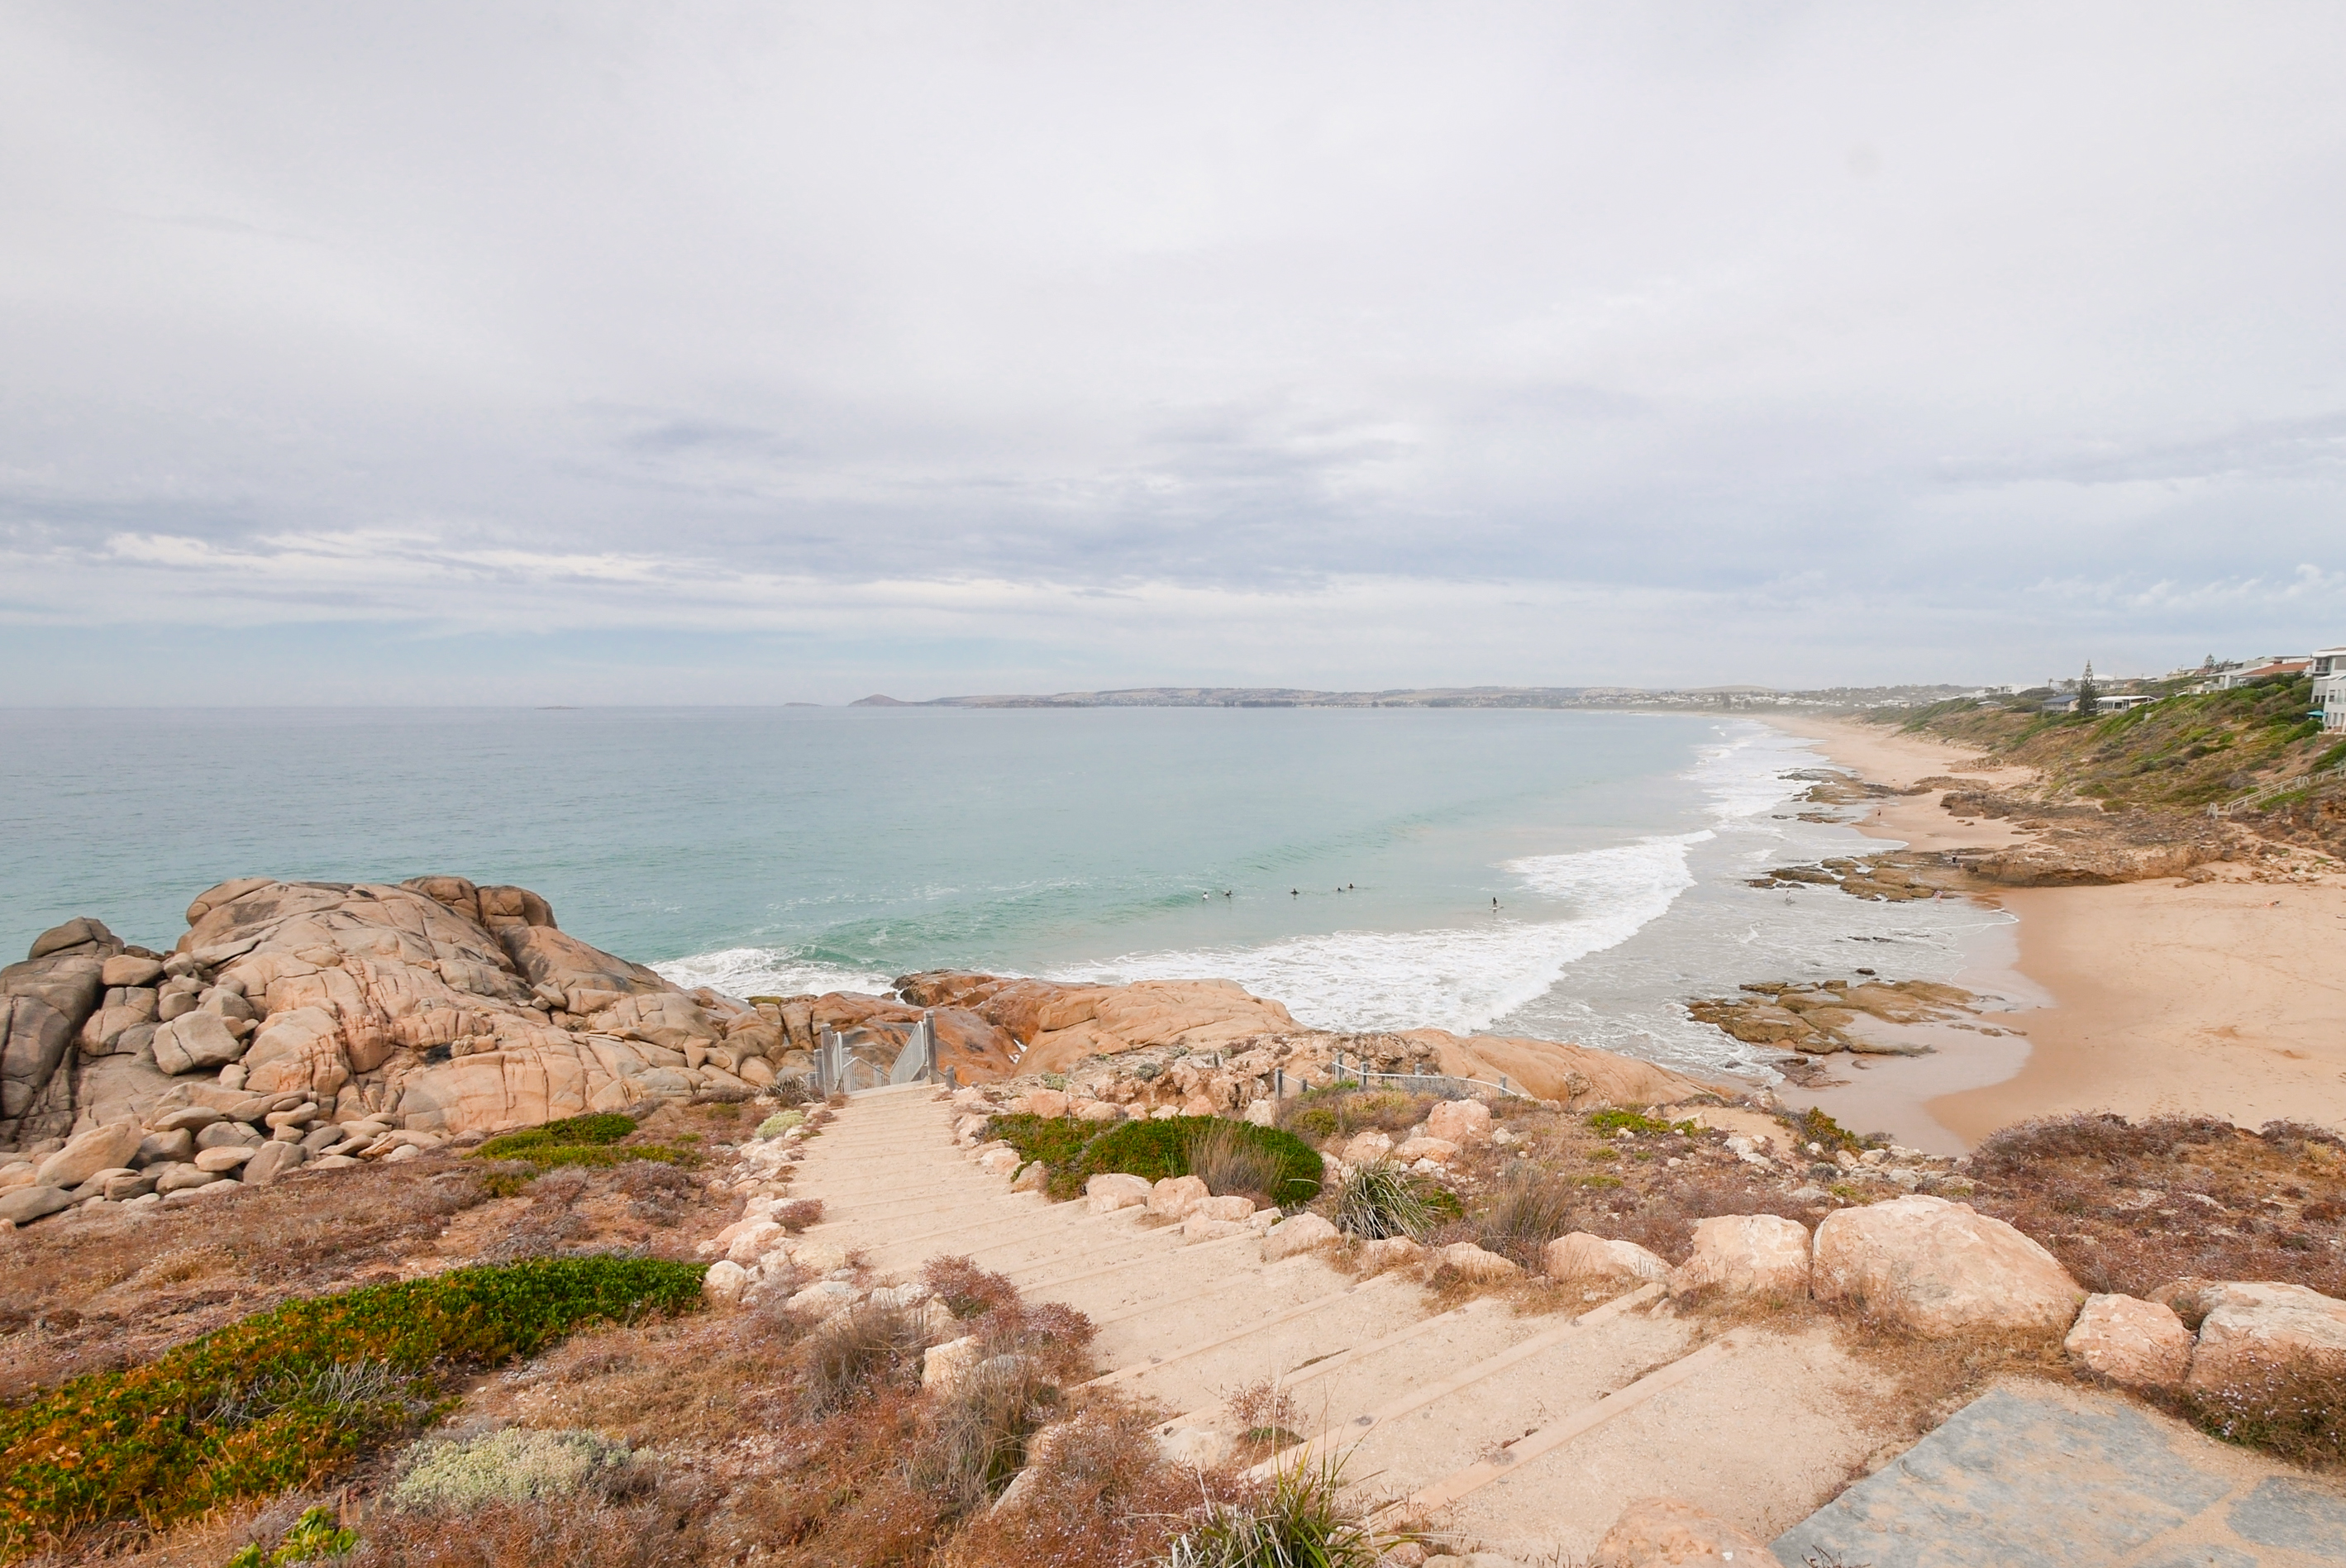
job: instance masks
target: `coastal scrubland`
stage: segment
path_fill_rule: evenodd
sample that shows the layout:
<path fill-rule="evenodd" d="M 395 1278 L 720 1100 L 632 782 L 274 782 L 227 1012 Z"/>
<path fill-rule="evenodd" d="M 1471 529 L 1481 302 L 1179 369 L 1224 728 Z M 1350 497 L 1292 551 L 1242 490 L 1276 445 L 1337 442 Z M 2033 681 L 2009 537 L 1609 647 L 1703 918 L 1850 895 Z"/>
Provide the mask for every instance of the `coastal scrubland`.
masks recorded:
<path fill-rule="evenodd" d="M 2097 803 L 2105 811 L 2194 809 L 2227 803 L 2267 785 L 2324 770 L 2346 760 L 2346 739 L 2325 735 L 2314 708 L 2310 678 L 2265 679 L 2227 690 L 2168 695 L 2149 704 L 2099 716 L 2045 712 L 2022 699 L 1981 701 L 1965 697 L 1908 710 L 1881 710 L 1873 720 L 1975 748 L 1985 757 L 2035 770 L 2033 796 L 2048 803 L 2067 799 Z M 2265 804 L 2260 815 L 2269 818 L 2296 803 L 2286 799 Z"/>

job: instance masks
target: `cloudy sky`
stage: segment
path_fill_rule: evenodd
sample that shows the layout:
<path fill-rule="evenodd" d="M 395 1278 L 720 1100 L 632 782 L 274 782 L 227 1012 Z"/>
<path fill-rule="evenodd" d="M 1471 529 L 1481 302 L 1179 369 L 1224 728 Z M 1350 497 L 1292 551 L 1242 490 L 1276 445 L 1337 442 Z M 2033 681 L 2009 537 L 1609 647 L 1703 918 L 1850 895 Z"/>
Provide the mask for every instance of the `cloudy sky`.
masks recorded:
<path fill-rule="evenodd" d="M 766 701 L 1185 682 L 1334 685 L 1996 681 L 2346 641 L 2346 6 L 2308 5 L 983 4 L 128 5 L 10 0 L 0 25 L 0 702 Z"/>

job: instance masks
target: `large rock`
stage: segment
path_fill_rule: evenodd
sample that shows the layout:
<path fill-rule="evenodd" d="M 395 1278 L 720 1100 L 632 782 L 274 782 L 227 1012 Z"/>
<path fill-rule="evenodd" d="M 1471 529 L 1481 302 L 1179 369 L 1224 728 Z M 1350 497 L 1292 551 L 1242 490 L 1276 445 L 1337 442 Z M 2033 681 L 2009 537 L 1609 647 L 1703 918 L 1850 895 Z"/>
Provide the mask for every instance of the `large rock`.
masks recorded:
<path fill-rule="evenodd" d="M 1818 1228 L 1814 1251 L 1814 1290 L 1820 1300 L 1848 1300 L 1877 1317 L 1923 1334 L 1943 1334 L 1968 1329 L 2066 1329 L 2086 1294 L 2045 1248 L 2004 1222 L 1979 1215 L 1969 1206 L 1921 1194 L 1831 1214 Z"/>
<path fill-rule="evenodd" d="M 2322 1369 L 2346 1379 L 2346 1302 L 2299 1285 L 2277 1282 L 2228 1282 L 2207 1287 L 2198 1293 L 2206 1310 L 2188 1378 L 2191 1388 L 2213 1391 L 2259 1387 L 2278 1373 L 2300 1369 Z"/>
<path fill-rule="evenodd" d="M 137 1050 L 138 1043 L 124 1046 L 124 1036 L 139 1026 L 155 1023 L 158 1018 L 158 993 L 152 987 L 115 987 L 107 990 L 100 1005 L 91 1013 L 79 1033 L 80 1048 L 86 1055 L 106 1054 L 119 1049 Z M 117 958 L 109 964 L 125 962 Z"/>
<path fill-rule="evenodd" d="M 1717 1217 L 1696 1223 L 1692 1255 L 1669 1276 L 1669 1291 L 1673 1298 L 1698 1291 L 1712 1291 L 1729 1296 L 1751 1295 L 1798 1298 L 1809 1294 L 1810 1266 L 1809 1233 L 1797 1223 L 1773 1215 Z"/>
<path fill-rule="evenodd" d="M 40 1162 L 35 1179 L 40 1183 L 71 1189 L 99 1171 L 126 1166 L 140 1146 L 144 1134 L 136 1123 L 126 1123 L 93 1128 L 71 1137 L 63 1148 Z"/>
<path fill-rule="evenodd" d="M 1739 1568 L 1782 1568 L 1780 1561 L 1762 1542 L 1684 1501 L 1658 1496 L 1632 1500 L 1597 1545 L 1592 1561 L 1610 1568 L 1673 1568 L 1697 1564 Z"/>
<path fill-rule="evenodd" d="M 124 945 L 97 921 L 82 917 L 46 932 L 33 942 L 26 962 L 0 969 L 0 1145 L 30 1142 L 67 1132 L 76 1120 L 75 1076 L 66 1064 L 71 1045 L 105 996 L 105 963 L 121 953 Z"/>
<path fill-rule="evenodd" d="M 1437 1103 L 1427 1114 L 1424 1127 L 1425 1137 L 1448 1141 L 1457 1146 L 1478 1145 L 1489 1141 L 1493 1118 L 1488 1106 L 1472 1099 Z"/>
<path fill-rule="evenodd" d="M 1544 1250 L 1545 1271 L 1551 1278 L 1609 1280 L 1639 1284 L 1668 1278 L 1669 1265 L 1647 1249 L 1626 1240 L 1602 1238 L 1586 1232 L 1573 1232 L 1549 1242 Z"/>
<path fill-rule="evenodd" d="M 1088 1177 L 1086 1186 L 1086 1207 L 1094 1213 L 1107 1213 L 1131 1207 L 1146 1207 L 1151 1196 L 1151 1184 L 1144 1177 L 1123 1174 L 1103 1173 Z"/>
<path fill-rule="evenodd" d="M 1194 1175 L 1161 1179 L 1153 1185 L 1147 1207 L 1151 1215 L 1175 1220 L 1184 1219 L 1211 1196 L 1206 1182 Z"/>
<path fill-rule="evenodd" d="M 231 1033 L 225 1019 L 219 1014 L 199 1008 L 158 1026 L 151 1044 L 158 1068 L 169 1075 L 212 1070 L 246 1057 L 249 1045 Z"/>
<path fill-rule="evenodd" d="M 1487 1282 L 1511 1278 L 1523 1273 L 1521 1268 L 1511 1260 L 1470 1242 L 1457 1242 L 1436 1249 L 1431 1256 L 1438 1265 L 1452 1269 L 1467 1279 Z"/>
<path fill-rule="evenodd" d="M 2163 1389 L 2179 1386 L 2188 1375 L 2193 1351 L 2193 1335 L 2169 1306 L 2122 1295 L 2097 1294 L 2088 1297 L 2064 1342 L 2065 1351 L 2084 1369 L 2119 1384 L 2137 1388 Z"/>
<path fill-rule="evenodd" d="M 69 1207 L 74 1201 L 66 1189 L 52 1186 L 36 1185 L 18 1187 L 0 1194 L 0 1220 L 18 1225 L 27 1224 Z"/>
<path fill-rule="evenodd" d="M 240 1179 L 249 1186 L 267 1186 L 287 1172 L 296 1168 L 306 1161 L 308 1152 L 301 1143 L 271 1139 L 252 1152 L 240 1171 Z"/>
<path fill-rule="evenodd" d="M 1336 1240 L 1340 1234 L 1336 1227 L 1322 1217 L 1307 1213 L 1294 1216 L 1276 1223 L 1263 1235 L 1262 1256 L 1266 1262 L 1276 1261 Z"/>

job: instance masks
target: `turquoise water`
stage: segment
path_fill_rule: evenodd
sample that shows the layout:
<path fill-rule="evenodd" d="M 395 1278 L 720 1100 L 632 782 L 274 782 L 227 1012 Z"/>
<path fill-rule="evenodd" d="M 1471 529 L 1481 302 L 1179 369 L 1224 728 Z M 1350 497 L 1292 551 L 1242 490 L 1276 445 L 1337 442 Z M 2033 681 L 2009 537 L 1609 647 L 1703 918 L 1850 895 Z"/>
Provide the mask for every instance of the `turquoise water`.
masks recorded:
<path fill-rule="evenodd" d="M 734 992 L 875 987 L 897 972 L 948 965 L 1067 977 L 1229 976 L 1324 1026 L 1493 1028 L 1590 1040 L 1690 1064 L 1735 1065 L 1741 1048 L 1683 1017 L 1675 1002 L 1719 983 L 1847 967 L 1852 941 L 1906 945 L 1902 972 L 1949 973 L 1969 908 L 1900 905 L 1895 918 L 1837 894 L 1788 901 L 1740 885 L 1765 864 L 1847 849 L 1849 830 L 1792 820 L 1786 772 L 1820 759 L 1762 726 L 1691 717 L 1484 710 L 1130 709 L 798 709 L 15 711 L 0 715 L 0 942 L 12 951 L 72 913 L 96 913 L 128 940 L 168 948 L 194 892 L 234 875 L 377 881 L 441 871 L 540 891 L 567 931 L 685 980 Z"/>

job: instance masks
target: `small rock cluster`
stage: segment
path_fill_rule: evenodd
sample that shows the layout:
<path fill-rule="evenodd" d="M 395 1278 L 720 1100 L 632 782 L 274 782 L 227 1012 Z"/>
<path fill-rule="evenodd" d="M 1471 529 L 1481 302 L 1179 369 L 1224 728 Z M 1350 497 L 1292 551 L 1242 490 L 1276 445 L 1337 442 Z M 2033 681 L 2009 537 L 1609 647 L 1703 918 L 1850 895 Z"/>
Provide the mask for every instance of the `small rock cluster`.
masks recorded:
<path fill-rule="evenodd" d="M 372 1162 L 412 1159 L 449 1141 L 443 1134 L 405 1130 L 379 1114 L 334 1121 L 333 1107 L 303 1092 L 253 1095 L 208 1084 L 192 1090 L 194 1102 L 148 1116 L 85 1129 L 68 1139 L 47 1138 L 0 1164 L 0 1229 L 11 1229 L 71 1208 L 117 1205 L 131 1211 L 174 1207 L 271 1183 L 293 1168 L 338 1169 Z"/>
<path fill-rule="evenodd" d="M 1830 980 L 1811 983 L 1767 982 L 1744 983 L 1741 997 L 1699 999 L 1687 1003 L 1688 1013 L 1698 1021 L 1715 1025 L 1738 1041 L 1815 1054 L 1842 1052 L 1882 1054 L 1919 1054 L 1924 1047 L 1873 1042 L 1849 1032 L 1862 1015 L 1895 1025 L 1967 1019 L 1977 998 L 1959 988 L 1925 981 Z M 2001 1033 L 1991 1026 L 1981 1033 Z"/>

